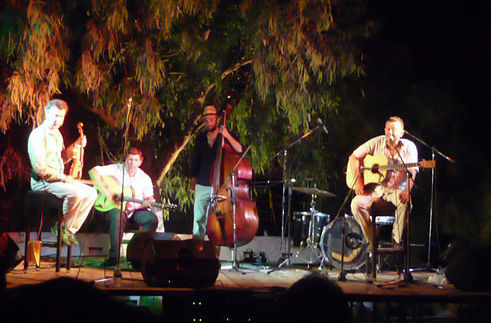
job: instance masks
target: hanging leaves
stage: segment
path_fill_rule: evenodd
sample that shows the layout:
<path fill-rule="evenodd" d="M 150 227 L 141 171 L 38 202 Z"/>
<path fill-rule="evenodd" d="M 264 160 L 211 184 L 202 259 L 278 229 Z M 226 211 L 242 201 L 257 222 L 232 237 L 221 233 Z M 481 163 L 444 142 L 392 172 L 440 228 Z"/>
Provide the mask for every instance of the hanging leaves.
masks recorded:
<path fill-rule="evenodd" d="M 230 126 L 244 141 L 253 144 L 252 155 L 253 164 L 261 172 L 271 166 L 271 151 L 280 147 L 294 135 L 304 132 L 309 126 L 306 116 L 309 111 L 323 116 L 337 105 L 330 88 L 339 77 L 359 73 L 361 69 L 356 58 L 360 56 L 350 36 L 360 28 L 351 25 L 349 30 L 343 26 L 346 2 L 338 0 L 271 1 L 247 0 L 227 1 L 177 0 L 107 1 L 101 0 L 64 2 L 60 0 L 50 1 L 33 0 L 21 11 L 14 11 L 16 15 L 25 15 L 26 24 L 18 36 L 9 29 L 9 36 L 2 35 L 0 41 L 17 40 L 16 45 L 0 50 L 0 58 L 7 67 L 8 84 L 0 89 L 0 127 L 5 133 L 12 121 L 23 121 L 34 126 L 40 121 L 45 103 L 55 95 L 77 94 L 87 108 L 100 117 L 107 130 L 102 132 L 108 142 L 115 139 L 114 134 L 130 124 L 130 135 L 137 140 L 147 139 L 155 150 L 154 177 L 161 181 L 176 162 L 184 171 L 187 160 L 180 159 L 196 130 L 201 108 L 206 104 L 215 104 L 218 108 L 224 101 L 224 94 L 231 86 L 240 90 L 239 109 L 230 117 Z M 127 102 L 131 97 L 133 106 L 128 114 Z M 359 1 L 349 1 L 352 7 Z"/>

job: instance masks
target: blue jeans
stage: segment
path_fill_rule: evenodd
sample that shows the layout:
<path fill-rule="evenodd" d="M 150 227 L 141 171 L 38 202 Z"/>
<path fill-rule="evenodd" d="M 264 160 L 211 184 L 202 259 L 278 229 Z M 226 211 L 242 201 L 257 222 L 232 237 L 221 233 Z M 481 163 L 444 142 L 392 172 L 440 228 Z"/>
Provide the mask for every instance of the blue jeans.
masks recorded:
<path fill-rule="evenodd" d="M 193 236 L 201 240 L 205 239 L 206 232 L 207 218 L 207 209 L 210 202 L 210 198 L 212 193 L 212 187 L 196 184 L 195 191 L 194 213 L 193 230 Z"/>
<path fill-rule="evenodd" d="M 142 231 L 155 231 L 158 225 L 158 219 L 154 213 L 146 209 L 139 209 L 141 210 L 136 210 L 130 218 L 127 218 L 124 214 L 121 223 L 121 228 L 119 232 L 121 233 L 121 237 L 122 239 L 122 234 L 125 230 L 128 224 L 132 223 L 136 223 L 137 225 L 142 227 Z M 117 258 L 118 234 L 118 227 L 120 223 L 120 209 L 116 208 L 108 212 L 110 220 L 110 241 L 109 258 Z M 119 244 L 120 246 L 121 240 Z"/>

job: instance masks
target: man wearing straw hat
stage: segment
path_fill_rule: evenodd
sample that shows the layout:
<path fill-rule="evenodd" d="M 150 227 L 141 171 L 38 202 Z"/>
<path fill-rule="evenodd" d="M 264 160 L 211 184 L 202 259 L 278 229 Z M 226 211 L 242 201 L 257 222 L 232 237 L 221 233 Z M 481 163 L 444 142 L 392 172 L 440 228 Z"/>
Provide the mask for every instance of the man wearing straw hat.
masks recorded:
<path fill-rule="evenodd" d="M 219 125 L 220 119 L 214 106 L 209 105 L 204 108 L 201 119 L 206 129 L 206 130 L 197 136 L 192 160 L 190 189 L 195 191 L 194 216 L 193 225 L 193 238 L 201 240 L 205 240 L 206 232 L 207 216 L 206 212 L 209 204 L 212 193 L 211 173 L 213 164 L 217 155 L 218 143 L 217 137 L 220 133 L 227 143 L 238 153 L 242 153 L 242 146 L 229 132 L 225 125 Z"/>

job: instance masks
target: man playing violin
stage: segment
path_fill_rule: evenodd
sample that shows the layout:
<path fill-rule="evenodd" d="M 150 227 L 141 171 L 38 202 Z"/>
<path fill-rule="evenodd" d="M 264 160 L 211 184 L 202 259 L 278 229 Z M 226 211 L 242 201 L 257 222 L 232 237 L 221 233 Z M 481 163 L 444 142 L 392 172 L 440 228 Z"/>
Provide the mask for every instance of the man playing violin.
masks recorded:
<path fill-rule="evenodd" d="M 350 155 L 348 166 L 350 171 L 355 174 L 356 182 L 348 185 L 353 185 L 356 194 L 351 203 L 352 214 L 360 225 L 367 240 L 371 245 L 374 240 L 370 217 L 371 208 L 373 203 L 384 204 L 387 206 L 389 202 L 396 207 L 395 216 L 395 221 L 393 225 L 392 236 L 393 243 L 400 246 L 405 223 L 405 218 L 408 206 L 409 196 L 415 180 L 418 169 L 417 167 L 408 168 L 411 178 L 406 186 L 407 173 L 405 168 L 398 170 L 388 171 L 386 176 L 376 190 L 367 190 L 363 178 L 360 174 L 360 168 L 363 164 L 363 161 L 368 154 L 378 156 L 385 156 L 388 160 L 389 164 L 404 164 L 417 163 L 418 159 L 418 154 L 416 146 L 412 141 L 401 138 L 404 134 L 404 122 L 400 117 L 394 116 L 388 119 L 385 124 L 384 135 L 378 136 L 369 140 L 360 146 Z"/>
<path fill-rule="evenodd" d="M 95 189 L 77 181 L 72 177 L 64 174 L 64 163 L 70 161 L 74 144 L 65 149 L 63 142 L 63 138 L 59 130 L 63 123 L 66 115 L 69 109 L 66 101 L 55 99 L 48 102 L 44 110 L 45 114 L 43 123 L 34 129 L 31 133 L 28 140 L 28 153 L 32 167 L 31 176 L 31 186 L 32 190 L 46 191 L 63 200 L 64 229 L 61 236 L 63 243 L 67 245 L 77 245 L 78 241 L 76 240 L 75 235 L 82 225 L 87 217 L 95 201 L 97 194 Z M 86 146 L 86 138 L 82 137 L 82 146 Z M 55 232 L 56 225 L 51 229 Z"/>
<path fill-rule="evenodd" d="M 225 125 L 219 125 L 220 119 L 214 106 L 209 105 L 204 108 L 201 119 L 207 131 L 201 133 L 197 136 L 192 160 L 190 189 L 195 192 L 193 229 L 193 237 L 196 239 L 204 240 L 206 235 L 207 215 L 207 211 L 212 193 L 211 178 L 212 168 L 217 155 L 218 143 L 217 137 L 220 133 L 226 142 L 238 153 L 242 153 L 242 145 L 229 132 Z"/>
<path fill-rule="evenodd" d="M 147 202 L 143 204 L 131 202 L 126 202 L 124 208 L 123 217 L 120 222 L 120 207 L 115 207 L 108 212 L 110 220 L 110 243 L 109 256 L 103 264 L 106 267 L 115 265 L 117 260 L 117 251 L 118 241 L 128 224 L 133 223 L 137 224 L 144 231 L 156 231 L 158 224 L 158 220 L 156 215 L 152 212 L 150 203 L 155 202 L 154 195 L 153 184 L 151 179 L 140 167 L 143 161 L 143 154 L 139 148 L 131 147 L 125 159 L 124 166 L 122 163 L 103 166 L 96 166 L 89 171 L 91 178 L 95 180 L 99 188 L 108 200 L 113 199 L 115 194 L 121 195 L 122 188 L 121 186 L 124 181 L 125 189 L 125 200 L 128 198 Z M 104 178 L 109 178 L 114 179 L 115 187 L 110 187 Z M 120 231 L 117 229 L 121 223 Z M 126 196 L 127 192 L 130 196 Z"/>

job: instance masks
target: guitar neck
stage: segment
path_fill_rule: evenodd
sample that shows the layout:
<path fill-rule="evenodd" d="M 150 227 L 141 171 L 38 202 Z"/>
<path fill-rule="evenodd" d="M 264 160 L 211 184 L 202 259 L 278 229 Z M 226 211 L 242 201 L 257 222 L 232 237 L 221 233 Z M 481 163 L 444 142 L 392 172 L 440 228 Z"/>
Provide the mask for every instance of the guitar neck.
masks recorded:
<path fill-rule="evenodd" d="M 380 165 L 379 164 L 378 169 L 383 171 L 390 170 L 395 170 L 413 167 L 415 167 L 419 166 L 419 163 L 410 163 L 408 164 L 402 164 L 384 165 Z"/>
<path fill-rule="evenodd" d="M 127 202 L 142 204 L 146 204 L 147 203 L 154 207 L 162 209 L 172 209 L 176 208 L 176 206 L 172 204 L 162 204 L 155 202 L 150 202 L 143 200 L 139 199 L 129 198 L 124 197 L 124 201 Z"/>

